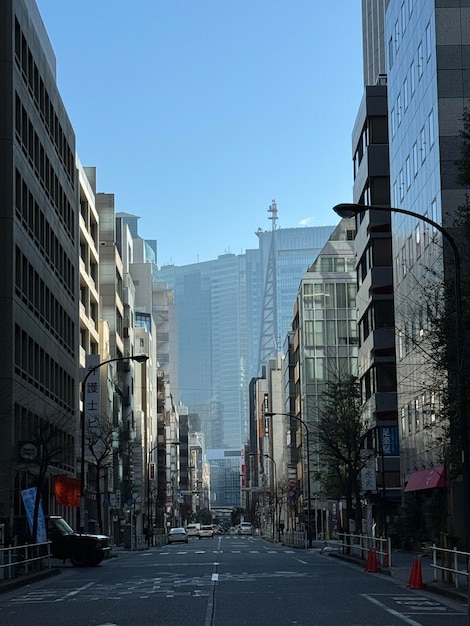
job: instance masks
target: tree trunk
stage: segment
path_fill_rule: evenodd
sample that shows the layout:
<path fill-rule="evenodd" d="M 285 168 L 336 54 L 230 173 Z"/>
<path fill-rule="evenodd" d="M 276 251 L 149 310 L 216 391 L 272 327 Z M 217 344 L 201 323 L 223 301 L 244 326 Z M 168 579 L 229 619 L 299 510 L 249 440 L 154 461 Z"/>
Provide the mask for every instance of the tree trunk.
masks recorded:
<path fill-rule="evenodd" d="M 99 531 L 102 535 L 104 533 L 103 528 L 102 508 L 101 505 L 101 488 L 100 481 L 101 471 L 101 466 L 97 464 L 96 471 L 97 469 L 96 482 L 96 491 L 97 513 L 97 517 Z"/>

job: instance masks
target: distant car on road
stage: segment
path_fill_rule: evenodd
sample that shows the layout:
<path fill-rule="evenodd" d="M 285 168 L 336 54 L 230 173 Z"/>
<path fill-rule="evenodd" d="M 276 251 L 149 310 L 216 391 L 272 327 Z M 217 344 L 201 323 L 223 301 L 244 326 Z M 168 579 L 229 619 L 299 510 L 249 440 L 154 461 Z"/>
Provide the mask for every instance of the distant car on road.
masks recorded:
<path fill-rule="evenodd" d="M 249 522 L 241 522 L 239 526 L 239 534 L 244 535 L 252 535 L 253 533 L 253 527 L 251 523 Z"/>
<path fill-rule="evenodd" d="M 168 535 L 168 544 L 172 543 L 181 542 L 188 543 L 188 536 L 186 530 L 182 527 L 178 527 L 174 528 L 171 528 Z"/>
<path fill-rule="evenodd" d="M 190 538 L 190 536 L 198 536 L 198 532 L 200 528 L 200 523 L 188 523 L 186 529 L 187 534 Z"/>
<path fill-rule="evenodd" d="M 214 538 L 214 533 L 213 529 L 211 525 L 202 525 L 198 532 L 198 535 L 199 539 L 204 538 Z"/>

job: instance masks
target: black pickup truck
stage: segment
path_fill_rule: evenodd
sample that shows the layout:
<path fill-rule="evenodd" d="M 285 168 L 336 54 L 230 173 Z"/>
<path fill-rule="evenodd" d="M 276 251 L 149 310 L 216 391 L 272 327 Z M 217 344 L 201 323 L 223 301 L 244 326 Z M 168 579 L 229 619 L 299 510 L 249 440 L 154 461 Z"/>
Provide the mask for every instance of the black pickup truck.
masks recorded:
<path fill-rule="evenodd" d="M 51 555 L 55 558 L 65 560 L 69 558 L 74 566 L 95 566 L 100 564 L 104 557 L 108 555 L 111 549 L 111 545 L 110 538 L 104 535 L 96 535 L 92 534 L 75 532 L 61 516 L 49 516 L 47 519 L 47 532 L 48 538 L 51 542 Z"/>

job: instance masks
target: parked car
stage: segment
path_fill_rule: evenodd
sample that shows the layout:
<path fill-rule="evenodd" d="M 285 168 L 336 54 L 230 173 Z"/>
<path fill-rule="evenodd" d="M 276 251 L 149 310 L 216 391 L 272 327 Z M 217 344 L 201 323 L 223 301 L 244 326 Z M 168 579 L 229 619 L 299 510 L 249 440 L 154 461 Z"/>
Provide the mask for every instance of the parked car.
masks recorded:
<path fill-rule="evenodd" d="M 252 535 L 253 533 L 253 527 L 251 523 L 249 522 L 241 522 L 239 526 L 239 531 L 238 531 L 240 535 Z"/>
<path fill-rule="evenodd" d="M 65 520 L 59 516 L 49 516 L 47 519 L 47 532 L 48 538 L 51 542 L 51 555 L 55 558 L 64 560 L 69 559 L 74 566 L 97 566 L 109 553 L 111 549 L 111 542 L 109 536 L 84 533 L 79 533 L 73 530 Z"/>
<path fill-rule="evenodd" d="M 175 528 L 171 528 L 168 535 L 168 544 L 172 543 L 181 542 L 188 543 L 188 535 L 184 527 L 177 527 Z"/>
<path fill-rule="evenodd" d="M 199 539 L 204 538 L 214 538 L 214 533 L 213 529 L 211 525 L 202 525 L 198 532 L 198 535 Z"/>

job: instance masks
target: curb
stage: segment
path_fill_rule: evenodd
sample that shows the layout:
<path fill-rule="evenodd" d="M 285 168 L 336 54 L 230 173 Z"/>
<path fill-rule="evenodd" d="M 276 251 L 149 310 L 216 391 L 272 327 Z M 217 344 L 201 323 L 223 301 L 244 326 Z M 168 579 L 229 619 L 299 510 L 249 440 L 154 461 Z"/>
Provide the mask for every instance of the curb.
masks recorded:
<path fill-rule="evenodd" d="M 469 598 L 465 591 L 459 591 L 452 587 L 444 587 L 438 586 L 440 583 L 434 583 L 423 583 L 425 591 L 457 601 L 467 602 Z M 354 556 L 346 555 L 336 552 L 326 552 L 322 554 L 346 561 L 359 567 L 362 568 L 366 565 Z M 403 580 L 399 577 L 394 575 L 393 569 L 377 566 L 377 573 L 390 576 L 403 583 L 407 586 L 405 580 Z"/>
<path fill-rule="evenodd" d="M 61 573 L 60 568 L 53 568 L 29 574 L 13 579 L 0 581 L 0 594 L 22 587 L 26 586 L 57 575 Z"/>

